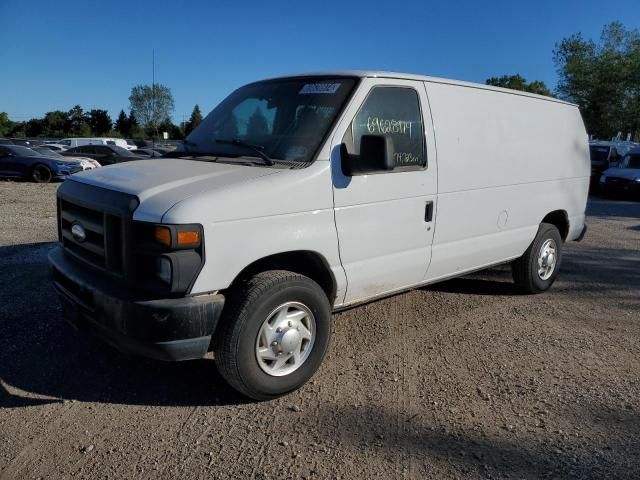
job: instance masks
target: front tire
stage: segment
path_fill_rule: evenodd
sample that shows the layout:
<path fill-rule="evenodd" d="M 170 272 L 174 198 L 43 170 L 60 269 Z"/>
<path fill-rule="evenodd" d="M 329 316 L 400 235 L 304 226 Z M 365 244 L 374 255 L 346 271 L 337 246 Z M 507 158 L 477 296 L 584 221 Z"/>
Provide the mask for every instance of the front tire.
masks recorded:
<path fill-rule="evenodd" d="M 52 172 L 47 166 L 42 164 L 38 164 L 33 167 L 31 176 L 34 182 L 39 183 L 48 183 L 52 180 L 53 176 Z"/>
<path fill-rule="evenodd" d="M 560 234 L 556 226 L 548 223 L 541 223 L 536 236 L 530 246 L 521 257 L 512 263 L 512 273 L 514 281 L 524 292 L 532 294 L 544 292 L 549 289 L 555 280 L 561 263 L 563 242 Z"/>
<path fill-rule="evenodd" d="M 214 345 L 215 359 L 221 374 L 234 389 L 246 396 L 256 400 L 268 400 L 296 390 L 309 380 L 321 364 L 329 344 L 331 309 L 327 296 L 320 286 L 308 277 L 288 271 L 275 270 L 260 273 L 238 284 L 230 290 L 221 321 L 216 331 Z"/>

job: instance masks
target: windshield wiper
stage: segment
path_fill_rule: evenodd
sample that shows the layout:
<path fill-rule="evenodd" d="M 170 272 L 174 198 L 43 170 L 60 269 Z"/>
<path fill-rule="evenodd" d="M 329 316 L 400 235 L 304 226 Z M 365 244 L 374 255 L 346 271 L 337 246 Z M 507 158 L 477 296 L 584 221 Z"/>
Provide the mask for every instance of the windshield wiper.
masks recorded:
<path fill-rule="evenodd" d="M 248 143 L 236 138 L 237 139 L 225 140 L 227 139 L 219 140 L 215 140 L 215 142 L 221 144 L 234 145 L 244 147 L 251 150 L 259 156 L 263 161 L 264 159 L 265 164 L 271 166 L 275 165 L 274 160 L 269 157 L 264 151 L 264 146 Z"/>

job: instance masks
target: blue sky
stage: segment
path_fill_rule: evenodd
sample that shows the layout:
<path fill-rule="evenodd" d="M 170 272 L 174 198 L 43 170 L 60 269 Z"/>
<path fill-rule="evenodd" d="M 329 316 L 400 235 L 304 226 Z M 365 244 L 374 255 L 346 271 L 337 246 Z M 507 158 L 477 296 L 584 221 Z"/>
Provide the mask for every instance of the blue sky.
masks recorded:
<path fill-rule="evenodd" d="M 156 52 L 156 80 L 172 89 L 176 105 L 173 121 L 180 122 L 198 102 L 205 114 L 235 88 L 247 82 L 276 75 L 308 71 L 347 69 L 369 69 L 402 71 L 480 82 L 491 76 L 519 73 L 529 80 L 540 79 L 553 88 L 557 80 L 551 54 L 555 43 L 575 32 L 598 39 L 603 25 L 618 18 L 629 28 L 640 28 L 639 0 L 564 0 L 528 2 L 501 1 L 372 1 L 350 0 L 313 2 L 223 1 L 142 1 L 0 0 L 0 111 L 6 111 L 13 120 L 24 120 L 55 109 L 68 110 L 77 103 L 86 109 L 106 108 L 114 118 L 122 108 L 128 111 L 128 98 L 132 85 L 151 82 L 152 49 Z"/>

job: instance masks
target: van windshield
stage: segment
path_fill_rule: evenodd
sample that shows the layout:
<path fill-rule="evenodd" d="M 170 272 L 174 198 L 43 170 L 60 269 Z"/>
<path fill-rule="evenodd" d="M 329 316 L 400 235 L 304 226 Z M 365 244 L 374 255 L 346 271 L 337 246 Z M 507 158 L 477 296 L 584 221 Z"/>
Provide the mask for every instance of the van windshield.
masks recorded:
<path fill-rule="evenodd" d="M 219 104 L 186 139 L 184 149 L 195 154 L 206 154 L 232 157 L 257 155 L 256 148 L 270 159 L 294 162 L 310 162 L 344 105 L 355 85 L 354 78 L 298 77 L 259 82 L 242 87 L 234 92 Z"/>

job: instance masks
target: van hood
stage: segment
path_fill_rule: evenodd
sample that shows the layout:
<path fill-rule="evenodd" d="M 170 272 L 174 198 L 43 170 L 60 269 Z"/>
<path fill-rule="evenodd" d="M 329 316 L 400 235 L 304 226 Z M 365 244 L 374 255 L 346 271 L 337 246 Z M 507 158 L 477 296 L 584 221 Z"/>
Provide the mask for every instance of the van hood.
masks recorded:
<path fill-rule="evenodd" d="M 122 192 L 134 195 L 139 199 L 140 205 L 133 215 L 136 220 L 149 221 L 160 221 L 164 213 L 177 203 L 187 198 L 209 190 L 222 189 L 258 178 L 280 172 L 282 170 L 267 167 L 239 165 L 180 159 L 162 158 L 158 159 L 139 160 L 106 166 L 101 168 L 73 174 L 72 180 L 98 187 Z"/>

